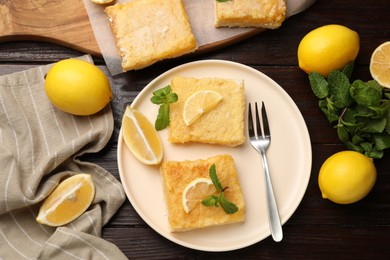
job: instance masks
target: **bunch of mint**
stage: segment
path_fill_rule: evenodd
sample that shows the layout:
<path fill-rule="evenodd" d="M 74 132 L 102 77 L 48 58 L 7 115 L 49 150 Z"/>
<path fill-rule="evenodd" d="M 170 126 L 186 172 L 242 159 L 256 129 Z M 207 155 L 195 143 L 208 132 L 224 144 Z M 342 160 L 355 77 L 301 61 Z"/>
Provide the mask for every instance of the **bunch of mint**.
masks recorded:
<path fill-rule="evenodd" d="M 350 78 L 354 67 L 354 63 L 350 63 L 341 71 L 336 70 L 332 71 L 326 79 L 321 74 L 314 72 L 309 74 L 309 79 L 311 87 L 314 93 L 319 99 L 319 106 L 330 122 L 336 128 L 339 139 L 345 144 L 348 149 L 360 152 L 371 158 L 382 158 L 385 149 L 390 147 L 390 90 L 382 87 L 377 81 L 373 80 L 365 82 L 361 80 L 356 80 L 350 84 Z"/>

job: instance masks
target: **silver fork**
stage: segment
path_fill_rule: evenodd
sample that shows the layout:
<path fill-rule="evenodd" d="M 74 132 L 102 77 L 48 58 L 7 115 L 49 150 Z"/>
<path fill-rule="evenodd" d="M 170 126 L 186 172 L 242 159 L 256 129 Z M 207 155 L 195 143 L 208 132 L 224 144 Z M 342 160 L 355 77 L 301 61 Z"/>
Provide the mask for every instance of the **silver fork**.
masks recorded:
<path fill-rule="evenodd" d="M 275 242 L 281 241 L 283 237 L 283 233 L 282 229 L 278 210 L 272 186 L 266 155 L 267 150 L 270 145 L 271 139 L 268 121 L 265 106 L 263 101 L 262 104 L 261 112 L 262 116 L 262 123 L 260 120 L 258 109 L 257 102 L 255 102 L 255 112 L 256 120 L 255 125 L 253 124 L 251 104 L 249 102 L 248 121 L 248 129 L 250 140 L 252 147 L 260 153 L 263 161 L 263 167 L 265 175 L 266 191 L 266 197 L 268 209 L 268 218 L 269 218 L 271 234 Z M 262 131 L 261 122 L 263 126 L 263 130 Z"/>

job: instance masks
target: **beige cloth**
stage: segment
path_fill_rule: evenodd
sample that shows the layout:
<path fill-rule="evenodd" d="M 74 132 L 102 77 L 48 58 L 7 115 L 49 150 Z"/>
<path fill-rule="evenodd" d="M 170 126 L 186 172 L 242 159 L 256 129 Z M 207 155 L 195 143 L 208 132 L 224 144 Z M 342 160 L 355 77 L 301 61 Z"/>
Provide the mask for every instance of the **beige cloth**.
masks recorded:
<path fill-rule="evenodd" d="M 79 160 L 79 156 L 86 153 L 97 153 L 108 143 L 113 131 L 113 120 L 112 111 L 109 105 L 94 116 L 72 116 L 53 107 L 47 98 L 44 89 L 44 77 L 51 65 L 48 65 L 0 77 L 0 259 L 127 259 L 115 245 L 101 238 L 102 226 L 106 224 L 126 199 L 121 184 L 108 171 L 97 165 Z M 80 172 L 91 173 L 96 187 L 96 194 L 92 206 L 79 218 L 66 226 L 55 228 L 39 224 L 35 220 L 41 202 L 63 178 Z M 80 58 L 93 62 L 91 57 L 87 55 Z"/>

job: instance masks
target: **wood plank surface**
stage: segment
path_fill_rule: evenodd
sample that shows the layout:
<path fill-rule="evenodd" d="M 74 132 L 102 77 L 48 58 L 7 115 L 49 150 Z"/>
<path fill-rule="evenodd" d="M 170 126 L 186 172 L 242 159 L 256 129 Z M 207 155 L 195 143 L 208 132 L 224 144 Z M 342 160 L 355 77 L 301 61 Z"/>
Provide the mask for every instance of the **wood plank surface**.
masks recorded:
<path fill-rule="evenodd" d="M 281 243 L 276 243 L 269 237 L 260 242 L 246 248 L 228 252 L 212 253 L 193 250 L 177 245 L 161 236 L 146 224 L 135 211 L 130 202 L 126 201 L 117 213 L 103 229 L 103 238 L 117 245 L 129 259 L 296 259 L 378 259 L 389 259 L 388 245 L 390 240 L 390 154 L 388 150 L 383 158 L 375 161 L 378 174 L 377 182 L 368 196 L 359 202 L 351 205 L 338 205 L 322 198 L 317 184 L 318 172 L 325 159 L 334 153 L 345 149 L 338 139 L 335 129 L 330 125 L 318 107 L 318 100 L 311 92 L 306 74 L 298 68 L 296 55 L 297 47 L 303 36 L 311 30 L 326 24 L 335 23 L 344 25 L 358 32 L 360 37 L 360 50 L 352 78 L 366 80 L 371 79 L 368 66 L 371 54 L 377 46 L 386 41 L 390 41 L 390 6 L 388 0 L 367 1 L 363 0 L 349 1 L 342 0 L 326 1 L 319 0 L 307 11 L 291 18 L 278 30 L 264 32 L 231 46 L 194 57 L 184 57 L 159 63 L 142 70 L 134 72 L 128 72 L 111 79 L 113 83 L 114 98 L 112 105 L 115 121 L 115 131 L 111 140 L 104 150 L 96 154 L 86 155 L 83 159 L 100 165 L 108 170 L 119 180 L 117 161 L 117 138 L 120 126 L 120 119 L 124 109 L 151 80 L 168 70 L 178 65 L 197 60 L 218 59 L 234 61 L 250 66 L 264 73 L 281 85 L 298 106 L 307 124 L 311 139 L 313 156 L 311 177 L 304 198 L 296 211 L 283 227 L 285 236 Z M 57 61 L 66 58 L 80 56 L 83 52 L 46 42 L 25 41 L 0 43 L 0 76 Z M 102 58 L 94 55 L 94 62 L 107 73 L 107 68 Z"/>

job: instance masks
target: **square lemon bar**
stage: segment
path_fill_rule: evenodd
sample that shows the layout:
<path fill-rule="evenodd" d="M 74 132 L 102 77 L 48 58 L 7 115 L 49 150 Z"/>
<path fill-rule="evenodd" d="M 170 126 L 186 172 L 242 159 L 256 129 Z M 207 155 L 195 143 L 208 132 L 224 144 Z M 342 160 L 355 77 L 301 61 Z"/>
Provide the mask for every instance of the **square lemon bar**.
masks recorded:
<path fill-rule="evenodd" d="M 196 41 L 191 29 L 183 4 L 181 0 L 135 0 L 133 1 L 109 6 L 105 8 L 115 40 L 118 52 L 122 60 L 122 67 L 124 71 L 141 69 L 163 59 L 172 58 L 194 51 L 198 48 Z"/>
<path fill-rule="evenodd" d="M 241 222 L 245 221 L 245 203 L 235 166 L 234 159 L 229 155 L 219 155 L 205 160 L 201 159 L 192 161 L 166 161 L 162 163 L 160 170 L 162 178 L 165 200 L 168 212 L 168 220 L 171 232 L 179 232 L 212 226 Z M 228 187 L 224 192 L 225 197 L 232 202 L 238 207 L 238 211 L 232 214 L 227 214 L 221 207 L 205 206 L 200 202 L 188 213 L 185 212 L 182 202 L 182 195 L 187 185 L 198 178 L 209 178 L 209 168 L 215 163 L 217 175 L 222 187 Z"/>
<path fill-rule="evenodd" d="M 244 120 L 245 104 L 244 91 L 245 89 L 243 80 L 239 80 L 219 78 L 197 78 L 177 76 L 171 80 L 171 90 L 178 95 L 178 101 L 170 105 L 170 121 L 168 141 L 172 143 L 180 143 L 195 142 L 224 145 L 234 147 L 243 144 L 245 140 L 244 127 Z M 190 125 L 187 125 L 183 117 L 186 101 L 195 93 L 203 90 L 213 91 L 219 93 L 222 99 L 216 107 L 201 116 L 197 121 Z"/>
<path fill-rule="evenodd" d="M 232 0 L 225 2 L 214 1 L 215 15 L 215 27 L 260 27 L 270 29 L 275 29 L 281 26 L 282 22 L 285 20 L 286 12 L 286 4 L 285 0 Z"/>

